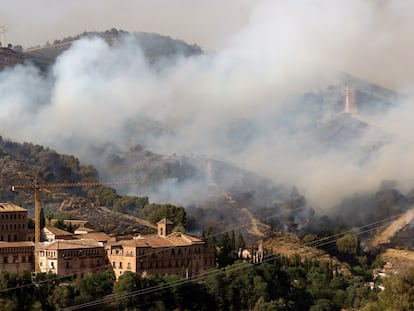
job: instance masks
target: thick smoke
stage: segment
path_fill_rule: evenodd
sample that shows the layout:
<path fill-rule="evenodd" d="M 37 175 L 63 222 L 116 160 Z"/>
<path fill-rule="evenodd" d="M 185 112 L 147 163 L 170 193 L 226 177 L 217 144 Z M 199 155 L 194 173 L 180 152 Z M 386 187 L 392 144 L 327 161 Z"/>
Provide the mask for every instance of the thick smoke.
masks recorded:
<path fill-rule="evenodd" d="M 406 185 L 412 176 L 410 161 L 414 154 L 414 146 L 409 136 L 413 128 L 409 118 L 413 109 L 409 99 L 394 104 L 393 108 L 376 115 L 375 126 L 371 126 L 351 143 L 347 142 L 326 146 L 312 134 L 318 122 L 311 117 L 334 121 L 341 109 L 314 112 L 314 107 L 300 104 L 302 95 L 307 93 L 315 96 L 332 85 L 341 85 L 342 70 L 348 70 L 366 77 L 375 76 L 379 82 L 408 90 L 412 80 L 389 80 L 387 68 L 409 66 L 388 58 L 383 63 L 381 58 L 395 48 L 397 57 L 409 43 L 393 37 L 405 37 L 409 10 L 405 1 L 387 2 L 356 1 L 338 2 L 321 1 L 260 1 L 254 6 L 247 25 L 233 36 L 220 51 L 189 57 L 163 61 L 162 69 L 149 64 L 135 41 L 126 36 L 118 45 L 110 46 L 100 38 L 82 39 L 59 57 L 50 74 L 44 76 L 28 64 L 0 72 L 0 91 L 2 110 L 0 117 L 0 134 L 18 141 L 29 141 L 50 146 L 58 151 L 78 155 L 84 163 L 98 164 L 100 159 L 91 156 L 90 148 L 105 145 L 124 150 L 137 143 L 144 144 L 148 149 L 165 154 L 200 154 L 225 160 L 268 178 L 279 184 L 295 185 L 313 206 L 329 207 L 345 195 L 376 188 L 383 179 L 395 179 Z M 133 137 L 126 135 L 125 127 L 132 122 L 139 123 L 153 122 L 165 130 L 166 135 L 153 135 L 142 132 Z M 375 146 L 375 153 L 363 153 L 360 146 Z M 341 106 L 343 94 L 331 101 Z M 324 131 L 331 134 L 332 128 L 327 126 Z M 396 16 L 400 16 L 400 23 L 396 24 Z M 329 141 L 338 139 L 332 134 Z M 317 127 L 318 132 L 323 132 L 323 127 Z"/>

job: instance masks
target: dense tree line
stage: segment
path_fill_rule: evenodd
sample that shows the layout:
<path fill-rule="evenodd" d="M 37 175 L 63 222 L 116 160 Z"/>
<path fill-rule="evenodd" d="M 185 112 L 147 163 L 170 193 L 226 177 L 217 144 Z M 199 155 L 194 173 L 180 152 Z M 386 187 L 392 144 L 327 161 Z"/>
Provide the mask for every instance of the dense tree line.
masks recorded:
<path fill-rule="evenodd" d="M 141 277 L 138 273 L 124 272 L 117 282 L 113 282 L 113 275 L 111 271 L 86 274 L 83 278 L 74 280 L 58 278 L 54 275 L 39 274 L 34 281 L 29 273 L 15 275 L 0 271 L 0 310 L 54 310 L 67 307 L 88 304 L 88 310 L 268 310 L 296 310 L 300 311 L 335 310 L 412 310 L 414 303 L 414 268 L 403 274 L 392 276 L 384 280 L 385 290 L 379 294 L 379 289 L 370 289 L 362 277 L 342 274 L 334 270 L 331 263 L 309 258 L 302 259 L 297 256 L 290 257 L 274 256 L 272 259 L 257 265 L 239 261 L 220 269 L 212 269 L 202 277 L 193 280 L 174 275 Z"/>

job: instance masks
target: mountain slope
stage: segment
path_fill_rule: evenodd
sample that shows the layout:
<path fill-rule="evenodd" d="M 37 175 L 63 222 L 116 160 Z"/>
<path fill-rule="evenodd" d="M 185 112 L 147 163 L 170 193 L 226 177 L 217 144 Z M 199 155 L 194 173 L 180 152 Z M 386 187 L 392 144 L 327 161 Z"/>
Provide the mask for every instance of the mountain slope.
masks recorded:
<path fill-rule="evenodd" d="M 80 165 L 78 159 L 73 156 L 60 154 L 51 149 L 29 143 L 19 144 L 0 137 L 0 164 L 2 168 L 0 172 L 0 202 L 13 202 L 29 210 L 29 217 L 34 217 L 34 209 L 33 194 L 30 190 L 16 193 L 11 191 L 11 185 L 32 185 L 36 174 L 40 183 L 62 183 L 67 182 L 74 183 L 84 181 L 96 181 L 97 172 L 93 167 Z M 45 213 L 50 212 L 57 214 L 71 215 L 74 219 L 86 219 L 98 230 L 103 230 L 109 233 L 124 233 L 127 228 L 131 231 L 150 232 L 154 227 L 146 222 L 112 210 L 100 205 L 95 198 L 88 198 L 87 188 L 59 188 L 47 193 L 42 192 L 41 205 L 44 209 Z M 105 188 L 100 187 L 103 192 Z"/>
<path fill-rule="evenodd" d="M 57 57 L 67 50 L 78 40 L 83 38 L 98 37 L 103 38 L 109 45 L 115 45 L 126 37 L 130 40 L 132 40 L 141 47 L 144 54 L 150 62 L 154 64 L 164 58 L 172 58 L 178 56 L 182 56 L 186 57 L 202 53 L 202 50 L 196 45 L 190 45 L 180 40 L 173 39 L 169 37 L 151 33 L 139 32 L 131 33 L 113 28 L 103 32 L 87 32 L 71 37 L 65 38 L 61 40 L 55 40 L 52 44 L 48 44 L 44 46 L 30 48 L 24 51 L 22 55 L 26 61 L 32 62 L 42 69 L 46 69 L 56 61 Z"/>

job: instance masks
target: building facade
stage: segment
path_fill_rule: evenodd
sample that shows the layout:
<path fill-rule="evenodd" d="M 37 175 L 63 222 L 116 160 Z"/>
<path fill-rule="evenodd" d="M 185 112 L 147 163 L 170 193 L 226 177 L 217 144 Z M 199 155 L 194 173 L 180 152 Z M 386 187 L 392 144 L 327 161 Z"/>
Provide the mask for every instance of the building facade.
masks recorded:
<path fill-rule="evenodd" d="M 26 209 L 11 203 L 0 203 L 0 218 L 1 222 L 0 229 L 0 241 L 10 242 L 27 241 L 34 241 L 34 229 L 29 229 L 27 226 L 28 221 L 27 216 L 28 211 Z"/>
<path fill-rule="evenodd" d="M 81 277 L 90 272 L 94 272 L 103 271 L 109 268 L 108 262 L 103 244 L 94 240 L 53 240 L 55 241 L 42 243 L 39 253 L 39 263 L 41 272 L 50 273 L 54 273 L 58 275 L 72 275 L 76 277 Z"/>
<path fill-rule="evenodd" d="M 0 271 L 6 271 L 10 273 L 20 273 L 26 270 L 33 270 L 34 266 L 34 242 L 0 242 Z"/>
<path fill-rule="evenodd" d="M 33 241 L 34 237 L 34 229 L 28 229 L 28 220 L 27 216 L 28 210 L 11 203 L 0 203 L 0 271 L 6 271 L 10 273 L 20 273 L 26 270 L 33 270 L 34 266 L 34 245 Z"/>
<path fill-rule="evenodd" d="M 49 226 L 45 226 L 41 231 L 41 240 L 44 241 L 62 240 L 70 240 L 74 239 L 73 234 L 67 231 L 55 227 Z"/>
<path fill-rule="evenodd" d="M 110 240 L 106 245 L 106 250 L 109 261 L 117 279 L 125 271 L 129 271 L 139 273 L 143 276 L 150 275 L 160 275 L 173 274 L 185 276 L 200 274 L 211 268 L 215 267 L 215 258 L 214 251 L 210 250 L 202 240 L 193 236 L 178 232 L 172 232 L 174 225 L 168 219 L 163 219 L 157 225 L 157 235 L 152 235 L 138 236 L 128 240 Z"/>

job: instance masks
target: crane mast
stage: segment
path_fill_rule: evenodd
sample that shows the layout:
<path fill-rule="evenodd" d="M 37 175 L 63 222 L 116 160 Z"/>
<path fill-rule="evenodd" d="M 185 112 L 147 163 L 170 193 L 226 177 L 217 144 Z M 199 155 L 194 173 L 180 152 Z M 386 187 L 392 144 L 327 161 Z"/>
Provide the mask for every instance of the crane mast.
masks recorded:
<path fill-rule="evenodd" d="M 131 184 L 135 184 L 139 183 L 135 180 L 119 181 L 93 182 L 79 182 L 71 183 L 67 182 L 63 183 L 39 183 L 37 176 L 32 184 L 16 185 L 11 186 L 11 190 L 14 192 L 23 191 L 33 191 L 34 195 L 35 219 L 35 246 L 34 250 L 35 264 L 35 272 L 40 272 L 39 258 L 41 230 L 40 229 L 40 191 L 51 192 L 48 190 L 53 190 L 61 188 L 89 187 L 100 186 L 120 185 Z"/>

